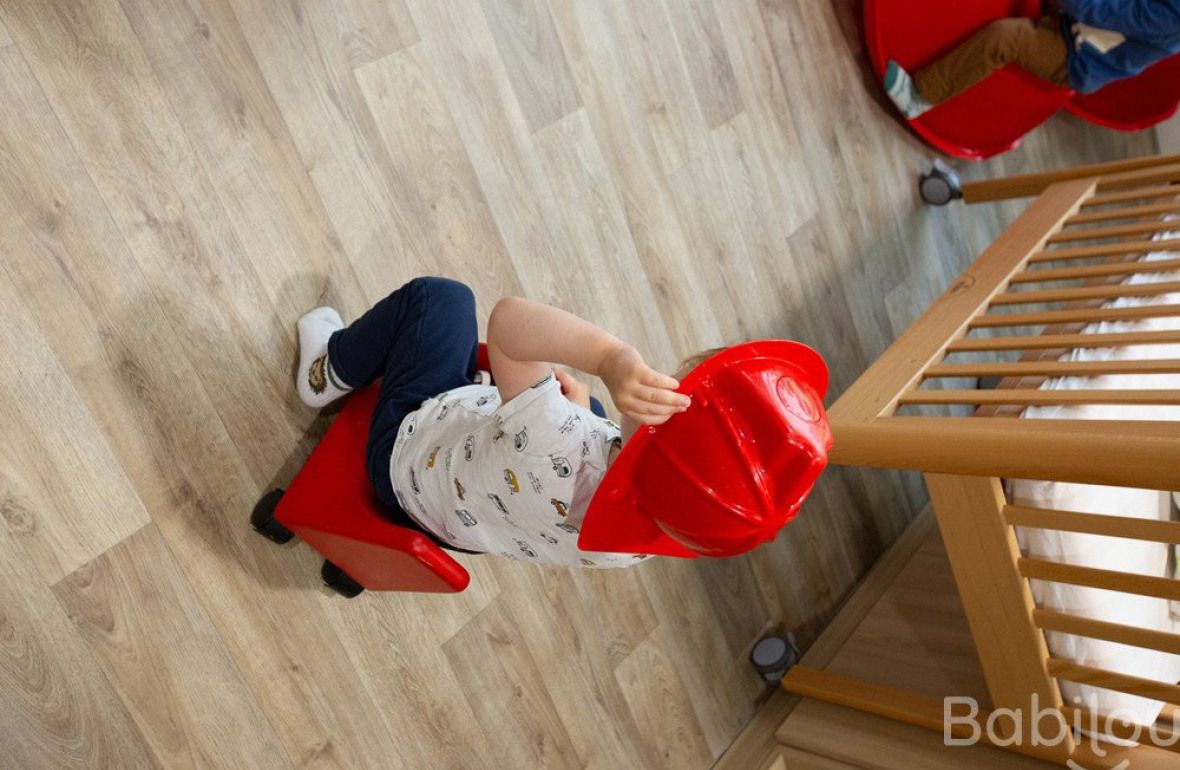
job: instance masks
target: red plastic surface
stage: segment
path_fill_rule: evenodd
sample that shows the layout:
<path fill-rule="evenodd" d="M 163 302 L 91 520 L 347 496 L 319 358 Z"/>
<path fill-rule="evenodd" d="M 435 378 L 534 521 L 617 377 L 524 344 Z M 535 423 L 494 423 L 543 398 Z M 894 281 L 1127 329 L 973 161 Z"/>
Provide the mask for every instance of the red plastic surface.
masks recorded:
<path fill-rule="evenodd" d="M 1016 148 L 1024 135 L 1064 107 L 1073 91 L 1053 86 L 1011 65 L 964 93 L 936 107 L 910 123 L 914 131 L 935 148 L 958 157 L 978 161 Z M 912 72 L 944 55 L 982 26 L 997 19 L 1009 17 L 1038 17 L 1041 4 L 1035 0 L 974 0 L 953 4 L 940 0 L 865 0 L 865 24 L 867 45 L 873 69 L 881 81 L 890 58 Z"/>
<path fill-rule="evenodd" d="M 693 397 L 691 408 L 660 426 L 639 429 L 610 468 L 591 502 L 578 542 L 583 550 L 654 554 L 692 558 L 702 555 L 729 556 L 741 554 L 771 539 L 795 515 L 826 464 L 832 438 L 822 404 L 828 378 L 827 367 L 818 352 L 796 342 L 769 340 L 734 346 L 706 360 L 681 381 L 680 391 Z"/>
<path fill-rule="evenodd" d="M 1164 60 L 1149 68 L 1136 77 L 1115 82 L 1092 94 L 1076 94 L 1066 106 L 1069 111 L 1095 124 L 1116 130 L 1133 131 L 1146 129 L 1172 117 L 1180 104 L 1180 54 Z"/>
<path fill-rule="evenodd" d="M 470 579 L 467 570 L 422 534 L 397 526 L 382 516 L 366 471 L 364 459 L 370 422 L 378 393 L 378 385 L 373 385 L 350 396 L 348 401 L 281 499 L 276 511 L 277 520 L 368 590 L 456 593 L 465 589 Z"/>

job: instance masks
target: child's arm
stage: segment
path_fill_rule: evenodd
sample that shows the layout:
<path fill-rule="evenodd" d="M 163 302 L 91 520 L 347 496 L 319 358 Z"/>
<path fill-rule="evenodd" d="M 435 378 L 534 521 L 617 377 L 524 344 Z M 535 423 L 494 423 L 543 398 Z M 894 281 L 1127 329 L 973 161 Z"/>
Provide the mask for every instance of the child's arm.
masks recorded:
<path fill-rule="evenodd" d="M 652 370 L 634 348 L 589 322 L 558 308 L 516 297 L 499 300 L 490 316 L 487 342 L 492 372 L 503 402 L 507 402 L 550 374 L 554 363 L 569 366 L 603 379 L 617 407 L 626 415 L 643 424 L 658 425 L 687 408 L 690 402 L 688 397 L 674 392 L 679 385 L 675 379 Z"/>

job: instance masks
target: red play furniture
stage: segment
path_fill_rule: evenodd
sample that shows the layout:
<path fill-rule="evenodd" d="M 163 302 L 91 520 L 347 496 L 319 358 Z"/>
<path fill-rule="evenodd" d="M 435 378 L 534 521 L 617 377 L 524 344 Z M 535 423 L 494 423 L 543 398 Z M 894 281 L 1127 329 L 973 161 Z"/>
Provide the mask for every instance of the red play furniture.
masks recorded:
<path fill-rule="evenodd" d="M 382 504 L 375 498 L 365 465 L 365 454 L 370 422 L 378 396 L 379 382 L 349 396 L 340 413 L 286 491 L 276 489 L 263 497 L 255 507 L 250 521 L 258 532 L 280 545 L 297 536 L 326 558 L 321 572 L 324 582 L 336 592 L 351 598 L 365 590 L 458 593 L 466 588 L 471 578 L 465 568 L 425 535 L 396 525 L 381 515 Z M 488 370 L 486 350 L 481 344 L 478 365 L 481 370 Z"/>
<path fill-rule="evenodd" d="M 1134 78 L 1115 82 L 1092 94 L 1075 94 L 1067 105 L 1066 109 L 1092 123 L 1116 130 L 1133 131 L 1148 128 L 1171 118 L 1180 106 L 1180 54 L 1155 64 Z"/>
<path fill-rule="evenodd" d="M 929 144 L 947 154 L 971 160 L 981 160 L 1016 148 L 1022 137 L 1064 107 L 1092 123 L 1122 130 L 1142 130 L 1174 115 L 1180 100 L 1180 57 L 1172 57 L 1132 79 L 1116 82 L 1096 93 L 1085 95 L 1052 85 L 1010 65 L 970 90 L 936 107 L 909 123 L 913 130 Z M 865 0 L 864 11 L 866 41 L 871 63 L 880 83 L 890 58 L 911 72 L 939 58 L 987 23 L 1004 17 L 1040 17 L 1041 0 L 974 0 L 950 4 L 944 0 Z"/>

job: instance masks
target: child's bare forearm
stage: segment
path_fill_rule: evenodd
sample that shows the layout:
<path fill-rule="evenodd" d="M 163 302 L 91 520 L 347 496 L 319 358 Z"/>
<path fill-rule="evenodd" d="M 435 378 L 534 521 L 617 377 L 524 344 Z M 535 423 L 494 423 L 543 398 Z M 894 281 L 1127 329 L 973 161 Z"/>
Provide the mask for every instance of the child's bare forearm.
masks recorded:
<path fill-rule="evenodd" d="M 603 362 L 611 352 L 627 345 L 618 338 L 584 319 L 558 308 L 518 297 L 501 299 L 494 308 L 489 323 L 488 340 L 489 350 L 494 364 L 499 360 L 503 368 L 514 368 L 511 364 L 533 364 L 543 378 L 546 364 L 559 364 L 569 366 L 595 376 L 600 375 Z M 521 372 L 528 379 L 534 372 Z"/>

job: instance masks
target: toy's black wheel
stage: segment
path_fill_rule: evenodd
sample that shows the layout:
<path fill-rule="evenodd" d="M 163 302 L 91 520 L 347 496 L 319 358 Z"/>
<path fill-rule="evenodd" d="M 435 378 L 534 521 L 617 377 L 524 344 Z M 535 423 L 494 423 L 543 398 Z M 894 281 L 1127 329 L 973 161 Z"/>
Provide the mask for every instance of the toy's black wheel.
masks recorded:
<path fill-rule="evenodd" d="M 781 680 L 789 668 L 798 663 L 800 652 L 796 644 L 793 633 L 784 638 L 775 636 L 764 637 L 756 644 L 751 651 L 749 659 L 756 671 L 768 682 L 777 682 Z"/>
<path fill-rule="evenodd" d="M 321 577 L 325 585 L 337 593 L 347 598 L 354 598 L 364 591 L 363 587 L 332 562 L 325 560 L 321 570 Z"/>
<path fill-rule="evenodd" d="M 255 506 L 251 516 L 251 524 L 256 531 L 270 540 L 278 544 L 284 544 L 292 540 L 295 534 L 275 519 L 275 512 L 279 502 L 283 498 L 284 491 L 280 489 L 275 489 L 263 496 Z"/>
<path fill-rule="evenodd" d="M 963 197 L 960 180 L 954 170 L 941 161 L 936 161 L 931 170 L 921 176 L 919 182 L 919 189 L 922 199 L 929 204 L 939 206 L 947 205 L 952 201 Z"/>

